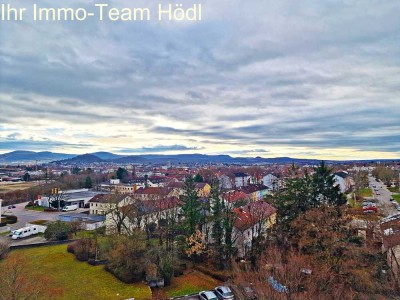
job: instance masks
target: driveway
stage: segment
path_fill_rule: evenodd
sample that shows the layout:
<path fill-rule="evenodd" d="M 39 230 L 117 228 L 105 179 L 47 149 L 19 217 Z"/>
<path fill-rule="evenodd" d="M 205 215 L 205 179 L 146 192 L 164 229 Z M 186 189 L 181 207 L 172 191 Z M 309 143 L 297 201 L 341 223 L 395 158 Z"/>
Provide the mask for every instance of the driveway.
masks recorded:
<path fill-rule="evenodd" d="M 374 177 L 370 176 L 369 177 L 369 185 L 370 187 L 373 191 L 373 195 L 376 200 L 377 198 L 378 204 L 378 208 L 387 216 L 393 215 L 399 213 L 395 207 L 390 201 L 391 197 L 391 193 L 383 183 L 381 182 L 376 181 Z"/>

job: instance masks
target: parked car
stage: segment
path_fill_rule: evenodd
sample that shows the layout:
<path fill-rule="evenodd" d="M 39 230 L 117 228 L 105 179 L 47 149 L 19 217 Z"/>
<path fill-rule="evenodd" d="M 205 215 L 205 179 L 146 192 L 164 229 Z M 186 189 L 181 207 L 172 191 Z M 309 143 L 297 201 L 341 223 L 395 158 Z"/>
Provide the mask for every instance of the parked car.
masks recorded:
<path fill-rule="evenodd" d="M 218 298 L 218 299 L 227 300 L 232 300 L 234 299 L 234 295 L 230 288 L 226 286 L 217 286 L 214 291 Z"/>
<path fill-rule="evenodd" d="M 9 208 L 7 209 L 12 209 L 17 207 L 15 205 L 11 205 L 7 207 Z"/>
<path fill-rule="evenodd" d="M 255 291 L 251 286 L 247 285 L 240 285 L 239 287 L 243 295 L 245 296 L 246 300 L 256 300 L 258 299 L 257 295 Z"/>
<path fill-rule="evenodd" d="M 66 205 L 68 206 L 64 206 L 62 210 L 63 212 L 70 211 L 74 211 L 78 209 L 78 205 Z"/>
<path fill-rule="evenodd" d="M 372 206 L 364 206 L 362 209 L 364 213 L 375 213 L 377 212 L 377 208 Z"/>
<path fill-rule="evenodd" d="M 199 293 L 199 299 L 202 300 L 218 300 L 217 296 L 216 295 L 213 291 L 203 291 Z"/>

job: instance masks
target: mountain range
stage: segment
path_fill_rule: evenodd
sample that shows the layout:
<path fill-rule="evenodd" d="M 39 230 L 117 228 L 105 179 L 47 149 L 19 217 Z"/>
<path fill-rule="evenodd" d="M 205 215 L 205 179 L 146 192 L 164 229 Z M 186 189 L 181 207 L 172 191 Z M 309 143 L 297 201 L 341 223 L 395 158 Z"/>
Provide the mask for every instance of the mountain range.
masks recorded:
<path fill-rule="evenodd" d="M 80 155 L 48 152 L 18 151 L 14 151 L 0 155 L 0 164 L 33 163 L 43 163 L 54 162 L 58 164 L 74 165 L 75 164 L 86 164 L 106 162 L 119 164 L 138 163 L 164 163 L 168 162 L 175 163 L 214 163 L 237 164 L 256 164 L 271 163 L 284 164 L 288 163 L 309 164 L 316 164 L 321 160 L 315 159 L 303 159 L 287 157 L 266 158 L 258 157 L 232 157 L 228 155 L 183 154 L 169 155 L 154 154 L 136 155 L 120 155 L 107 152 L 97 152 Z M 384 159 L 377 159 L 375 160 L 357 160 L 360 162 L 385 161 Z M 347 162 L 345 161 L 327 161 L 334 163 Z M 400 159 L 394 160 L 385 160 L 388 161 L 400 161 Z"/>

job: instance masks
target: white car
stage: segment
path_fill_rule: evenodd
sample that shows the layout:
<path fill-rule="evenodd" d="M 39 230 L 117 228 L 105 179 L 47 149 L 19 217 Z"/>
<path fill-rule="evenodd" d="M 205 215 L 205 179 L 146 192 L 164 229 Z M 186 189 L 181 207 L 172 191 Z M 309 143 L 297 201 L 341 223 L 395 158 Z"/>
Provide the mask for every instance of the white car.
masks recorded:
<path fill-rule="evenodd" d="M 217 296 L 216 295 L 213 291 L 203 291 L 199 293 L 199 299 L 202 300 L 218 300 Z"/>
<path fill-rule="evenodd" d="M 218 298 L 222 300 L 232 300 L 234 299 L 234 295 L 230 288 L 226 286 L 217 286 L 214 291 Z"/>

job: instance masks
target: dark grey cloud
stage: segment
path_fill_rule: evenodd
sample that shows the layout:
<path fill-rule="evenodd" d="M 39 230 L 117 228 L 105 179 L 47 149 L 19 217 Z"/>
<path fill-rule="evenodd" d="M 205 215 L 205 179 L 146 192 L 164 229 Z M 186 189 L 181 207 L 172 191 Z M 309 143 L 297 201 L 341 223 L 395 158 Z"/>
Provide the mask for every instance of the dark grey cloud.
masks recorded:
<path fill-rule="evenodd" d="M 328 148 L 383 152 L 399 155 L 400 76 L 399 1 L 350 0 L 334 1 L 255 0 L 250 3 L 237 0 L 203 0 L 204 21 L 195 24 L 82 22 L 65 23 L 3 22 L 0 31 L 0 138 L 12 138 L 24 144 L 15 147 L 39 147 L 32 142 L 30 146 L 27 131 L 38 142 L 51 135 L 54 141 L 65 141 L 65 148 L 87 144 L 102 150 L 115 148 L 142 151 L 195 151 L 200 149 L 206 152 L 226 151 L 222 148 L 251 155 L 253 149 L 267 149 L 272 146 L 285 148 L 293 153 L 316 153 L 301 148 L 319 149 Z M 112 0 L 111 5 L 132 6 L 132 1 Z M 87 6 L 95 2 L 91 1 L 75 1 L 72 5 Z M 183 148 L 169 149 L 157 146 L 172 143 Z M 37 4 L 62 5 L 49 0 L 38 0 Z M 141 0 L 134 4 L 146 6 L 156 4 Z M 64 147 L 62 142 L 56 142 L 48 147 Z"/>
<path fill-rule="evenodd" d="M 36 150 L 40 151 L 48 149 L 58 149 L 69 148 L 67 149 L 76 148 L 84 148 L 94 146 L 90 144 L 79 143 L 81 144 L 69 144 L 71 143 L 53 141 L 48 139 L 39 141 L 30 139 L 26 140 L 4 139 L 0 138 L 0 151 L 5 151 L 24 150 L 28 149 L 31 150 Z"/>
<path fill-rule="evenodd" d="M 119 153 L 129 154 L 138 153 L 159 153 L 173 151 L 186 151 L 201 150 L 204 148 L 200 147 L 189 147 L 182 145 L 159 145 L 157 146 L 150 147 L 146 147 L 127 149 L 116 149 L 116 152 Z"/>

